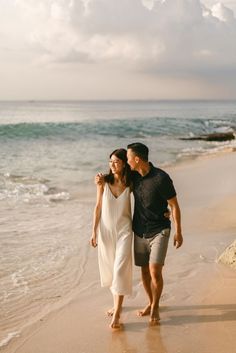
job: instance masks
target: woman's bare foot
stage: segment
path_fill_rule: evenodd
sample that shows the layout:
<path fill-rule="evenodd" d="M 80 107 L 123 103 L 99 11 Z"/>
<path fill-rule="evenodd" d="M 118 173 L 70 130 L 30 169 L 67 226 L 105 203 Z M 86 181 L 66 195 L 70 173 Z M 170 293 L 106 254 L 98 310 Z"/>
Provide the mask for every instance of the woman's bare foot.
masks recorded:
<path fill-rule="evenodd" d="M 138 311 L 137 315 L 140 316 L 146 316 L 150 314 L 151 310 L 151 304 L 149 304 L 143 309 Z"/>
<path fill-rule="evenodd" d="M 159 324 L 160 319 L 159 312 L 159 308 L 153 309 L 152 307 L 150 315 L 150 321 L 149 319 L 150 324 L 155 325 Z"/>
<path fill-rule="evenodd" d="M 114 307 L 110 309 L 107 311 L 107 316 L 109 317 L 113 316 L 114 312 L 115 312 L 115 308 Z M 122 310 L 123 309 L 120 309 L 120 313 Z"/>
<path fill-rule="evenodd" d="M 110 309 L 106 312 L 108 317 L 109 317 L 113 316 L 114 312 L 114 307 Z"/>
<path fill-rule="evenodd" d="M 114 313 L 112 319 L 111 323 L 110 324 L 110 328 L 115 329 L 120 328 L 121 326 L 119 321 L 120 317 L 121 316 L 117 313 Z"/>

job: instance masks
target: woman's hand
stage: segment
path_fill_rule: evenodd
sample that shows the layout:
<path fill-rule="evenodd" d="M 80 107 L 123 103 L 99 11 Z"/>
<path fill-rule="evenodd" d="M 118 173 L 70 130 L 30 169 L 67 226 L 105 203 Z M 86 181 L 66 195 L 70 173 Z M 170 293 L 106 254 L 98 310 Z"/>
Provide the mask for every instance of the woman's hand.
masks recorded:
<path fill-rule="evenodd" d="M 105 181 L 104 179 L 104 175 L 101 173 L 99 173 L 95 176 L 94 181 L 96 185 L 103 185 Z"/>
<path fill-rule="evenodd" d="M 171 212 L 170 209 L 167 209 L 165 213 L 164 212 L 164 217 L 168 218 L 169 220 L 171 216 Z"/>
<path fill-rule="evenodd" d="M 93 233 L 91 238 L 90 239 L 90 245 L 95 248 L 96 246 L 97 248 L 97 244 L 96 235 L 97 234 Z"/>

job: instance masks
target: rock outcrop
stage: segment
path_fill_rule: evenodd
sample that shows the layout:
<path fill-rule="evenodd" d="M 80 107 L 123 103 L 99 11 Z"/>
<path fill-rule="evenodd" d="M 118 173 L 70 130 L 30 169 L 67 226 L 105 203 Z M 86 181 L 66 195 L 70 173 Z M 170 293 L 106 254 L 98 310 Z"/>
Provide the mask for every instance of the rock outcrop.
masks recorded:
<path fill-rule="evenodd" d="M 227 141 L 235 139 L 235 136 L 233 132 L 227 132 L 225 133 L 217 133 L 207 134 L 199 136 L 189 137 L 181 138 L 181 140 L 196 140 L 213 141 Z"/>
<path fill-rule="evenodd" d="M 220 257 L 219 256 L 218 262 L 223 263 L 230 266 L 231 267 L 235 269 L 236 269 L 236 239 L 231 245 L 227 247 Z"/>

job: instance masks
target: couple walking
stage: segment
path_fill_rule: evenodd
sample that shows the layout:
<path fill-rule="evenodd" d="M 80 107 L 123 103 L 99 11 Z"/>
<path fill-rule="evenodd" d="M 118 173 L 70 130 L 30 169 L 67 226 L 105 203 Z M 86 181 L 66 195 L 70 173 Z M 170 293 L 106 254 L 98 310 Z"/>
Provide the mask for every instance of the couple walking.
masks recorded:
<path fill-rule="evenodd" d="M 110 167 L 109 174 L 96 176 L 97 190 L 97 200 L 94 212 L 93 231 L 90 243 L 95 248 L 98 244 L 98 257 L 101 285 L 110 287 L 113 296 L 114 306 L 107 314 L 112 317 L 110 328 L 120 328 L 120 315 L 124 296 L 132 293 L 132 236 L 134 232 L 134 256 L 135 264 L 141 267 L 142 281 L 149 300 L 147 306 L 137 314 L 141 316 L 150 315 L 150 322 L 154 324 L 159 322 L 159 302 L 163 287 L 162 270 L 166 255 L 170 233 L 170 223 L 168 205 L 170 208 L 175 227 L 174 244 L 176 248 L 180 247 L 183 241 L 181 229 L 180 211 L 173 182 L 167 173 L 160 169 L 153 166 L 148 160 L 148 147 L 141 143 L 134 143 L 127 146 L 127 151 L 123 149 L 117 149 L 111 153 L 109 163 Z M 132 191 L 134 196 L 134 211 L 132 220 L 130 195 Z"/>

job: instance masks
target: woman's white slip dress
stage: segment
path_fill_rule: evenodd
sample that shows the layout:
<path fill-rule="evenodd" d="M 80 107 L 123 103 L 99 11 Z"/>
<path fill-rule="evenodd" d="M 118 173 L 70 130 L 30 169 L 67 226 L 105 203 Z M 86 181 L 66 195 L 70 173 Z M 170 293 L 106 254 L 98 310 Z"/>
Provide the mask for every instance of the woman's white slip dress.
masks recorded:
<path fill-rule="evenodd" d="M 120 295 L 130 295 L 132 291 L 132 218 L 131 211 L 130 188 L 126 186 L 126 188 L 119 197 L 115 197 L 110 190 L 108 183 L 105 183 L 102 201 L 102 208 L 98 236 L 98 259 L 101 282 L 101 286 L 109 286 L 113 294 Z"/>

